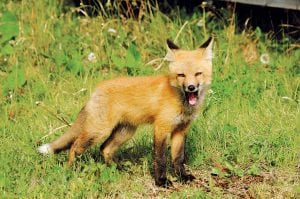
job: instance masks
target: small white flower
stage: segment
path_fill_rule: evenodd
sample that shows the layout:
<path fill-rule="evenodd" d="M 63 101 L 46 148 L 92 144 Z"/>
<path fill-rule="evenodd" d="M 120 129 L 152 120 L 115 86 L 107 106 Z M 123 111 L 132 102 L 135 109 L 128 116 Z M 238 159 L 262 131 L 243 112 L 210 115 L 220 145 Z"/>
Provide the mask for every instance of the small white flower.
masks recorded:
<path fill-rule="evenodd" d="M 114 29 L 113 28 L 109 28 L 108 31 L 110 33 L 114 33 L 114 34 L 118 32 Z"/>
<path fill-rule="evenodd" d="M 269 64 L 270 60 L 270 58 L 269 54 L 265 53 L 263 53 L 260 57 L 260 62 L 263 64 Z"/>
<path fill-rule="evenodd" d="M 90 55 L 87 56 L 87 60 L 91 62 L 97 59 L 96 58 L 96 57 L 94 53 L 92 52 L 88 54 Z"/>
<path fill-rule="evenodd" d="M 11 91 L 9 91 L 9 98 L 12 99 L 13 97 L 13 92 Z"/>
<path fill-rule="evenodd" d="M 197 23 L 196 25 L 200 27 L 202 27 L 206 24 L 204 24 L 204 20 L 202 19 L 200 19 Z"/>
<path fill-rule="evenodd" d="M 293 101 L 293 99 L 289 97 L 285 96 L 283 96 L 282 99 Z"/>

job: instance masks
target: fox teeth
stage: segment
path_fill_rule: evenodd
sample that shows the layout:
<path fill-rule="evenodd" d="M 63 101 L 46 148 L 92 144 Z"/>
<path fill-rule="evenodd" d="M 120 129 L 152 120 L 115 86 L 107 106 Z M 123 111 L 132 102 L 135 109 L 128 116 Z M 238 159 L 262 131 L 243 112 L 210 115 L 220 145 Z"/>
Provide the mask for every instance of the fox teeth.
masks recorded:
<path fill-rule="evenodd" d="M 53 153 L 53 152 L 49 144 L 44 144 L 38 148 L 38 152 L 44 155 L 50 154 Z"/>

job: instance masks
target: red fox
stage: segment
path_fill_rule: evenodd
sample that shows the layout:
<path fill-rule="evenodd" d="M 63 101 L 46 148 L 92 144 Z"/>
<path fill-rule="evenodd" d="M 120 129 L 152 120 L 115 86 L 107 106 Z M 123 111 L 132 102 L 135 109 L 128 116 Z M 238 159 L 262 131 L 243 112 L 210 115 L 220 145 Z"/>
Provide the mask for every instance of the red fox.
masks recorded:
<path fill-rule="evenodd" d="M 158 186 L 171 186 L 172 182 L 166 178 L 166 153 L 167 139 L 170 134 L 171 140 L 171 156 L 174 167 L 175 173 L 183 182 L 191 181 L 196 178 L 191 174 L 187 173 L 184 166 L 184 145 L 188 129 L 193 119 L 197 116 L 198 112 L 211 83 L 212 77 L 213 38 L 211 37 L 206 41 L 197 50 L 182 50 L 170 40 L 167 40 L 167 54 L 165 58 L 169 63 L 169 74 L 156 76 L 144 77 L 125 77 L 104 81 L 98 85 L 87 103 L 80 112 L 75 122 L 69 130 L 56 140 L 50 143 L 39 146 L 38 151 L 43 154 L 57 153 L 63 150 L 70 149 L 69 154 L 69 165 L 72 165 L 76 156 L 80 155 L 89 147 L 96 144 L 101 143 L 101 152 L 107 165 L 113 163 L 113 156 L 119 147 L 132 137 L 138 125 L 146 123 L 150 123 L 154 125 L 154 172 L 155 184 Z"/>

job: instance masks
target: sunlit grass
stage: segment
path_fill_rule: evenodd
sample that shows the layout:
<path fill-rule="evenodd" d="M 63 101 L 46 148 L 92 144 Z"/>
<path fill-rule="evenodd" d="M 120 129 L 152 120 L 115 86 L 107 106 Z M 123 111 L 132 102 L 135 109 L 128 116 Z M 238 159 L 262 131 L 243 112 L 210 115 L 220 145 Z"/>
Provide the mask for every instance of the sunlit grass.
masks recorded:
<path fill-rule="evenodd" d="M 80 197 L 88 198 L 115 197 L 181 197 L 190 196 L 207 197 L 222 196 L 223 191 L 210 183 L 211 193 L 205 192 L 203 186 L 188 184 L 171 191 L 161 190 L 155 187 L 151 176 L 152 168 L 152 128 L 148 126 L 139 127 L 136 136 L 123 147 L 117 155 L 128 167 L 128 171 L 121 171 L 105 166 L 99 154 L 99 145 L 93 148 L 79 158 L 74 168 L 69 168 L 64 164 L 67 160 L 67 153 L 49 157 L 42 157 L 35 150 L 39 144 L 55 139 L 67 129 L 65 122 L 72 123 L 92 92 L 96 84 L 102 80 L 122 75 L 153 75 L 167 72 L 167 62 L 158 70 L 154 70 L 160 63 L 165 54 L 165 42 L 167 38 L 176 39 L 179 46 L 189 49 L 199 46 L 206 36 L 203 27 L 196 26 L 203 15 L 196 12 L 191 16 L 182 14 L 166 16 L 149 4 L 142 17 L 137 19 L 120 17 L 107 11 L 95 17 L 78 16 L 74 11 L 62 12 L 61 7 L 56 1 L 33 1 L 7 2 L 0 6 L 0 14 L 7 10 L 16 15 L 18 20 L 19 34 L 7 43 L 0 43 L 2 48 L 9 45 L 14 49 L 5 54 L 0 50 L 0 112 L 1 145 L 0 162 L 0 190 L 4 198 L 19 197 L 27 198 Z M 187 141 L 188 164 L 191 172 L 196 174 L 198 178 L 203 177 L 200 173 L 209 175 L 212 170 L 221 177 L 256 175 L 266 172 L 294 173 L 299 156 L 299 69 L 300 49 L 291 49 L 293 42 L 287 38 L 282 41 L 272 40 L 259 30 L 235 32 L 234 20 L 227 24 L 226 19 L 218 20 L 208 13 L 204 16 L 207 20 L 206 27 L 207 34 L 214 31 L 216 38 L 214 69 L 214 81 L 202 113 L 191 127 Z M 287 186 L 292 187 L 292 195 L 297 189 L 291 180 L 284 183 L 286 177 L 278 178 L 275 193 L 284 195 L 284 191 Z M 273 185 L 265 184 L 261 186 L 256 184 L 251 192 L 263 197 L 265 188 Z M 259 61 L 262 54 L 266 54 L 270 57 L 267 63 Z M 227 172 L 218 171 L 218 164 L 227 167 Z M 159 60 L 150 66 L 145 64 L 156 59 Z M 89 58 L 90 53 L 94 53 L 94 59 Z M 9 83 L 12 78 L 16 83 Z M 169 171 L 170 178 L 174 179 Z"/>

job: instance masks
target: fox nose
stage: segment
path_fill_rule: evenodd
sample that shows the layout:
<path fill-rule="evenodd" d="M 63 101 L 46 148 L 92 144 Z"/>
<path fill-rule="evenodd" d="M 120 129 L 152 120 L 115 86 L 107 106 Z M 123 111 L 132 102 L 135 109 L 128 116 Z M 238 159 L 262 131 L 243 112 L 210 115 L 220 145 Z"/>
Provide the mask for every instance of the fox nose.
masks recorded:
<path fill-rule="evenodd" d="M 193 85 L 189 85 L 188 88 L 188 90 L 192 92 L 193 91 L 197 88 Z"/>

